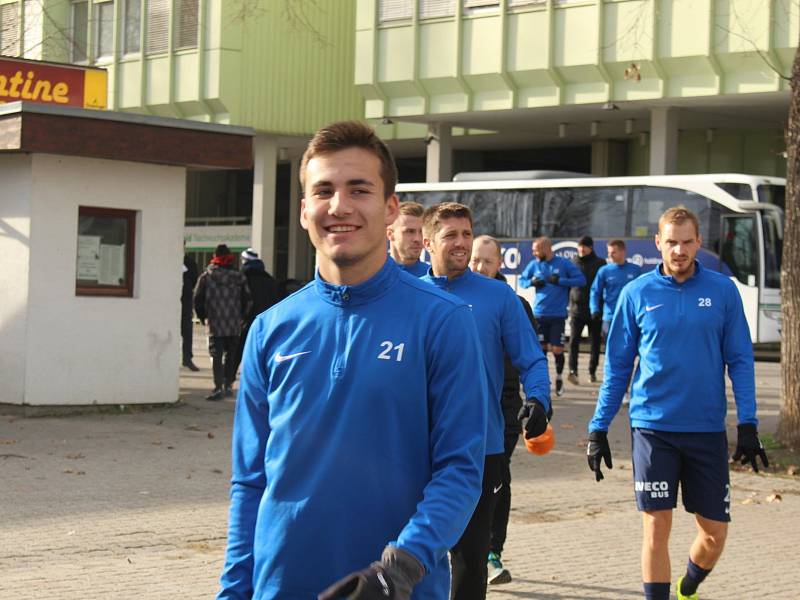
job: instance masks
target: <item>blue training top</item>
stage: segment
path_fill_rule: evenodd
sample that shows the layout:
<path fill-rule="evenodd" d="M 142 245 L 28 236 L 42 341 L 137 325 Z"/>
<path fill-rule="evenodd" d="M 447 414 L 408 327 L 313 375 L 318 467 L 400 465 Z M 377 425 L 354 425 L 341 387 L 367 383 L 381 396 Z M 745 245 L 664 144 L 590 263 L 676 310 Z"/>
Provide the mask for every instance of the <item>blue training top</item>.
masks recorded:
<path fill-rule="evenodd" d="M 400 265 L 403 269 L 412 275 L 416 277 L 420 278 L 428 274 L 429 268 L 430 270 L 430 265 L 422 261 L 418 260 L 416 262 L 410 265 Z"/>
<path fill-rule="evenodd" d="M 544 287 L 536 289 L 533 308 L 534 315 L 538 318 L 543 317 L 555 317 L 566 318 L 570 287 L 581 287 L 586 285 L 585 277 L 579 268 L 572 262 L 562 257 L 555 255 L 548 261 L 541 261 L 535 258 L 526 266 L 518 280 L 520 288 L 530 288 L 535 277 L 546 281 L 552 275 L 559 275 L 559 280 L 557 284 L 546 283 Z"/>
<path fill-rule="evenodd" d="M 465 303 L 413 278 L 389 259 L 376 275 L 358 286 L 339 286 L 317 279 L 256 318 L 247 338 L 233 428 L 231 500 L 227 548 L 219 598 L 310 600 L 335 581 L 380 559 L 385 544 L 393 544 L 418 558 L 427 574 L 415 588 L 412 599 L 446 598 L 450 581 L 446 553 L 458 541 L 480 497 L 485 446 L 487 388 L 474 318 Z"/>
<path fill-rule="evenodd" d="M 532 325 L 515 293 L 506 283 L 476 274 L 468 268 L 462 275 L 451 279 L 429 275 L 422 279 L 460 298 L 469 304 L 473 312 L 480 337 L 489 385 L 487 434 L 486 455 L 504 453 L 504 420 L 501 403 L 504 374 L 504 352 L 508 354 L 512 364 L 519 370 L 526 397 L 538 399 L 547 410 L 550 406 L 550 385 L 546 359 L 543 354 Z M 464 370 L 464 377 L 470 377 L 469 372 Z"/>
<path fill-rule="evenodd" d="M 739 423 L 757 424 L 753 351 L 748 325 L 744 314 L 741 297 L 734 283 L 726 276 L 706 269 L 696 262 L 694 275 L 682 284 L 662 274 L 662 264 L 623 287 L 611 324 L 607 340 L 604 377 L 594 416 L 589 424 L 589 431 L 606 431 L 618 410 L 637 354 L 639 363 L 633 378 L 629 411 L 632 427 L 679 432 L 724 432 L 727 407 L 724 378 L 726 366 L 733 385 Z"/>
<path fill-rule="evenodd" d="M 600 311 L 601 303 L 603 307 L 602 316 L 603 321 L 611 321 L 621 289 L 641 274 L 641 268 L 633 263 L 626 262 L 621 265 L 610 263 L 603 266 L 599 269 L 590 290 L 590 310 L 592 314 Z"/>

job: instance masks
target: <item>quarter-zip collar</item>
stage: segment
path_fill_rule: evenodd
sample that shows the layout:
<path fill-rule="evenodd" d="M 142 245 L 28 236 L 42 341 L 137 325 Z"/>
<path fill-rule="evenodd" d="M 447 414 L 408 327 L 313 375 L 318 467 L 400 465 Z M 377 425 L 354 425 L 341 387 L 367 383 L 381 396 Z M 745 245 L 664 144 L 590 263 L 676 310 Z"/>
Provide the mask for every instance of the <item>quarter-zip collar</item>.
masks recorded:
<path fill-rule="evenodd" d="M 663 262 L 661 262 L 656 266 L 655 270 L 658 280 L 666 285 L 673 286 L 683 286 L 692 283 L 697 280 L 703 270 L 703 268 L 695 258 L 694 265 L 695 263 L 695 269 L 693 275 L 688 279 L 682 283 L 677 282 L 672 275 L 665 275 L 663 269 Z"/>
<path fill-rule="evenodd" d="M 315 289 L 322 299 L 337 306 L 356 306 L 370 302 L 386 294 L 398 278 L 399 268 L 395 262 L 387 257 L 386 261 L 379 271 L 369 279 L 359 284 L 353 286 L 332 284 L 323 280 L 317 268 L 315 275 Z"/>
<path fill-rule="evenodd" d="M 476 276 L 468 266 L 463 273 L 452 279 L 450 279 L 446 276 L 434 276 L 432 270 L 429 270 L 429 278 L 432 283 L 441 289 L 448 291 L 452 289 L 456 289 L 461 286 L 466 285 Z"/>

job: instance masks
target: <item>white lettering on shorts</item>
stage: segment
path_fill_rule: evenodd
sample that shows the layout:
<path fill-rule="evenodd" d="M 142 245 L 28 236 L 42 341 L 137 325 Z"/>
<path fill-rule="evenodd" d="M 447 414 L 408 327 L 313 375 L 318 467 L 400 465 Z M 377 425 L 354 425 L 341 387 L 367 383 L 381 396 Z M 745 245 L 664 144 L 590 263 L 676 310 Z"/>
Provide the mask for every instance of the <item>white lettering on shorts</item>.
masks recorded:
<path fill-rule="evenodd" d="M 669 498 L 669 486 L 667 481 L 635 481 L 634 483 L 636 492 L 643 492 L 647 494 L 652 498 Z"/>

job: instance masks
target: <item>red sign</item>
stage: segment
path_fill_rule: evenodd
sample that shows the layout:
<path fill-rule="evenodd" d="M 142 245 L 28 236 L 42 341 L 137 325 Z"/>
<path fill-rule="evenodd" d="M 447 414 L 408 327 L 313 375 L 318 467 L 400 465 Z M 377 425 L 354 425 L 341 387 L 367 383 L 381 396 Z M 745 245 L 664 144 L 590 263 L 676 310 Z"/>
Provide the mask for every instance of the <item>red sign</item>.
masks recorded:
<path fill-rule="evenodd" d="M 0 61 L 0 103 L 19 101 L 26 101 L 87 108 L 106 108 L 107 78 L 105 70 L 92 69 L 2 57 Z"/>

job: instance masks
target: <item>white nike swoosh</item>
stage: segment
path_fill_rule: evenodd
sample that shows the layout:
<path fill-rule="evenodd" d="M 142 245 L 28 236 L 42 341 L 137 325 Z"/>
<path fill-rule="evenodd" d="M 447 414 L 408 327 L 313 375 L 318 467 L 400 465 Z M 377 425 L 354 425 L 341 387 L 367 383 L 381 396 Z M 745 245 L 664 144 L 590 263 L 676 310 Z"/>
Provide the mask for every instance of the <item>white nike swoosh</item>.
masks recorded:
<path fill-rule="evenodd" d="M 646 306 L 645 309 L 648 313 L 649 312 L 658 308 L 662 307 L 664 305 L 663 303 L 661 304 L 650 306 Z"/>
<path fill-rule="evenodd" d="M 277 363 L 283 362 L 297 357 L 303 355 L 310 353 L 312 351 L 306 351 L 287 355 L 281 355 L 279 351 L 274 358 Z"/>
<path fill-rule="evenodd" d="M 500 484 L 500 485 L 494 488 L 493 489 L 493 494 L 495 494 L 502 488 L 503 484 Z"/>

